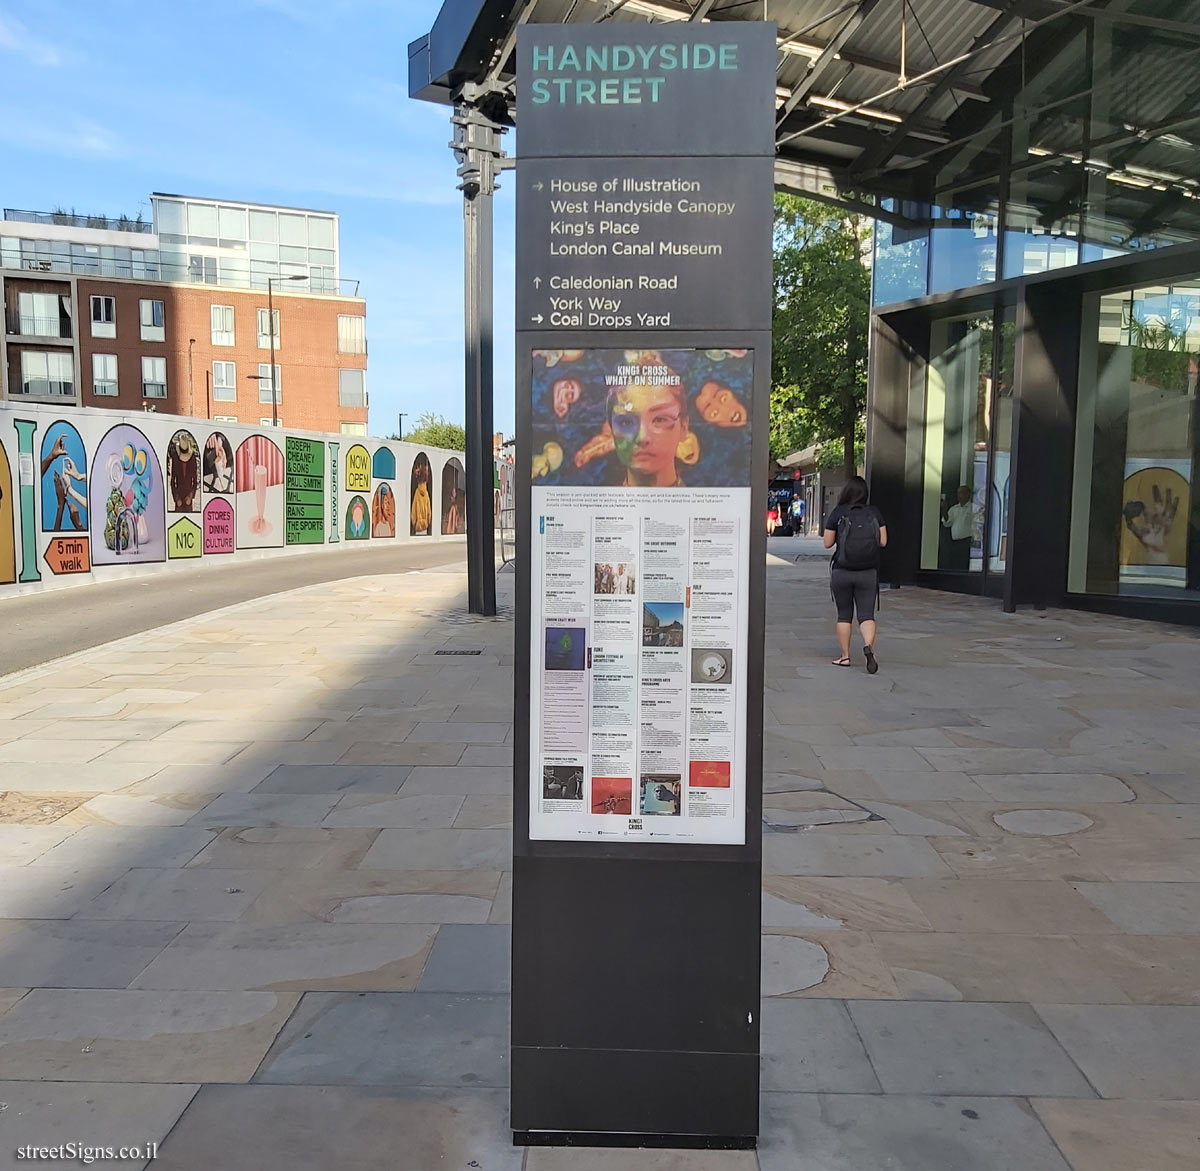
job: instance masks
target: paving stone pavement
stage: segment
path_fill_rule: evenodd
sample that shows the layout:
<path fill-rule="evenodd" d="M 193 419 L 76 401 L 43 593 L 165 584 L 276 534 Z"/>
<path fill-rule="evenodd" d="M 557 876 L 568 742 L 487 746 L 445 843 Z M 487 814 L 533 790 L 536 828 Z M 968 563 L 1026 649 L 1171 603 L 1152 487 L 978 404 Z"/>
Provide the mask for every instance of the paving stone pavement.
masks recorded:
<path fill-rule="evenodd" d="M 513 1149 L 507 1125 L 511 790 L 512 576 L 501 575 L 501 619 L 469 620 L 461 574 L 438 571 L 322 584 L 165 627 L 0 681 L 0 1170 L 24 1143 L 161 1144 L 152 1171 L 482 1168 L 499 1171 L 1196 1171 L 1200 1160 L 1200 657 L 1193 632 L 1069 612 L 1002 614 L 994 602 L 909 589 L 883 594 L 879 674 L 834 669 L 824 562 L 803 542 L 771 542 L 800 561 L 771 557 L 766 658 L 762 1141 L 758 1153 Z M 479 655 L 435 657 L 436 649 L 479 650 Z"/>

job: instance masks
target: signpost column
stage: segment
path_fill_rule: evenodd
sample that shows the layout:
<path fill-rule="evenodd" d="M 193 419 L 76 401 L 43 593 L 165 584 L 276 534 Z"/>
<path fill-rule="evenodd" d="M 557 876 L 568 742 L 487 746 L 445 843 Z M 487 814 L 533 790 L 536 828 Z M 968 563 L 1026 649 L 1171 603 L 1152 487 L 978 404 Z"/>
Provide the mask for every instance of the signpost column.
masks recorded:
<path fill-rule="evenodd" d="M 775 35 L 773 25 L 733 22 L 678 25 L 526 25 L 518 39 L 517 289 L 518 537 L 513 940 L 512 1125 L 521 1142 L 663 1142 L 692 1146 L 752 1146 L 758 1129 L 763 619 L 770 342 Z"/>

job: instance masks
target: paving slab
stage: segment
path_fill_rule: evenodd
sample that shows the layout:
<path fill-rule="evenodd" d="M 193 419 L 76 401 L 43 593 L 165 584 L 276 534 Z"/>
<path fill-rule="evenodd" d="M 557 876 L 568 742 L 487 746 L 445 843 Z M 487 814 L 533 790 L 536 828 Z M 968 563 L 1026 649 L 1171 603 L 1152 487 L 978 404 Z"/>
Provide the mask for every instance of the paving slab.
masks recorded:
<path fill-rule="evenodd" d="M 532 1147 L 528 1149 L 525 1171 L 758 1171 L 758 1160 L 754 1151 L 657 1150 L 653 1149 L 613 1149 L 573 1147 Z"/>
<path fill-rule="evenodd" d="M 28 987 L 125 988 L 181 931 L 183 924 L 154 922 L 103 924 L 78 920 L 0 920 L 0 982 Z"/>
<path fill-rule="evenodd" d="M 131 826 L 106 826 L 90 825 L 79 828 L 61 844 L 35 859 L 31 866 L 94 868 L 98 865 L 131 867 L 176 867 L 184 865 L 213 840 L 215 833 L 207 829 L 193 827 Z"/>
<path fill-rule="evenodd" d="M 73 916 L 104 890 L 126 870 L 121 864 L 101 863 L 98 859 L 92 866 L 73 866 L 43 865 L 35 862 L 23 867 L 0 866 L 0 919 L 12 920 L 35 919 L 67 919 Z"/>
<path fill-rule="evenodd" d="M 0 1078 L 22 1080 L 182 1083 L 248 1081 L 298 1000 L 296 996 L 281 996 L 268 992 L 170 992 L 127 990 L 33 989 L 0 1018 Z"/>
<path fill-rule="evenodd" d="M 422 993 L 313 993 L 307 993 L 255 1076 L 255 1082 L 322 1085 L 369 1085 L 489 1088 L 502 1088 L 508 1085 L 508 998 L 499 996 Z"/>
<path fill-rule="evenodd" d="M 508 926 L 487 924 L 449 924 L 440 928 L 418 986 L 420 992 L 487 993 L 509 993 L 511 986 L 511 930 Z"/>
<path fill-rule="evenodd" d="M 764 1090 L 797 1093 L 880 1093 L 880 1086 L 855 1027 L 841 1000 L 800 1000 L 767 998 L 762 1003 L 760 1017 L 762 1044 L 762 1085 Z"/>
<path fill-rule="evenodd" d="M 767 1093 L 763 1095 L 762 1132 L 758 1154 L 761 1171 L 1072 1171 L 1032 1110 L 1021 1100 L 1002 1097 L 918 1097 L 899 1093 L 880 1095 Z"/>
<path fill-rule="evenodd" d="M 764 927 L 792 926 L 825 930 L 835 930 L 843 927 L 860 930 L 913 930 L 930 929 L 929 921 L 899 881 L 879 878 L 808 878 L 768 875 L 763 880 Z"/>
<path fill-rule="evenodd" d="M 78 911 L 78 918 L 96 920 L 125 920 L 178 921 L 229 921 L 238 919 L 272 880 L 271 872 L 262 870 L 238 870 L 196 867 L 183 869 L 142 868 L 131 870 Z"/>
<path fill-rule="evenodd" d="M 1200 1164 L 1200 1102 L 1047 1100 L 1042 1098 L 1032 1103 L 1040 1119 L 1075 1171 L 1194 1171 Z"/>
<path fill-rule="evenodd" d="M 950 1090 L 962 1094 L 1014 1096 L 1093 1097 L 1097 1095 L 1041 1019 L 1028 1005 L 1014 1004 L 854 1001 L 847 1006 L 886 1094 L 920 1093 L 937 1094 Z"/>
<path fill-rule="evenodd" d="M 1103 1098 L 1200 1099 L 1200 1006 L 1094 1005 L 1059 1005 L 1036 1005 L 1037 1013 Z"/>
<path fill-rule="evenodd" d="M 770 834 L 763 838 L 763 870 L 767 875 L 854 876 L 906 877 L 949 874 L 949 870 L 933 848 L 924 839 L 900 837 L 874 838 Z"/>
<path fill-rule="evenodd" d="M 511 765 L 459 765 L 451 767 L 417 765 L 399 792 L 404 796 L 413 796 L 426 794 L 447 794 L 507 796 L 512 792 L 513 777 Z"/>
<path fill-rule="evenodd" d="M 212 828 L 290 826 L 319 826 L 340 799 L 336 794 L 307 794 L 267 793 L 257 792 L 225 794 L 218 797 L 190 819 L 189 825 Z"/>
<path fill-rule="evenodd" d="M 523 1171 L 524 1150 L 513 1146 L 507 1120 L 507 1095 L 504 1091 L 461 1089 L 442 1090 L 370 1085 L 324 1086 L 255 1084 L 243 1086 L 205 1085 L 163 1145 L 152 1171 L 261 1171 L 281 1167 L 291 1171 L 365 1171 L 485 1168 L 489 1171 Z"/>
<path fill-rule="evenodd" d="M 314 765 L 294 764 L 277 766 L 253 788 L 255 793 L 280 793 L 303 794 L 348 793 L 396 794 L 411 772 L 411 766 L 389 765 Z"/>
<path fill-rule="evenodd" d="M 85 1149 L 139 1147 L 144 1155 L 146 1144 L 161 1143 L 198 1091 L 197 1084 L 169 1085 L 105 1083 L 5 1081 L 0 1082 L 0 1102 L 4 1103 L 3 1133 L 5 1146 L 0 1151 L 0 1170 L 7 1171 L 28 1167 L 31 1161 L 16 1159 L 16 1150 L 21 1147 L 55 1147 L 74 1142 Z M 97 1160 L 93 1165 L 139 1171 L 152 1162 L 144 1157 L 125 1160 Z M 76 1161 L 77 1165 L 91 1160 L 88 1154 Z"/>
<path fill-rule="evenodd" d="M 133 980 L 132 987 L 147 989 L 248 990 L 284 992 L 317 990 L 350 991 L 403 991 L 417 986 L 437 929 L 431 925 L 413 925 L 333 923 L 274 926 L 239 923 L 193 923 L 182 932 Z"/>
<path fill-rule="evenodd" d="M 1067 882 L 1055 881 L 993 879 L 981 877 L 969 880 L 910 879 L 905 881 L 905 889 L 936 931 L 956 933 L 992 932 L 1007 935 L 1077 935 L 1116 932 L 1112 922 L 1098 911 Z"/>
<path fill-rule="evenodd" d="M 330 826 L 352 826 L 378 828 L 447 828 L 454 825 L 465 799 L 460 795 L 438 794 L 387 796 L 365 793 L 354 793 L 342 797 L 335 808 L 324 818 L 324 824 Z"/>
<path fill-rule="evenodd" d="M 207 867 L 237 869 L 303 869 L 356 866 L 366 854 L 377 835 L 377 830 L 361 828 L 277 827 L 226 829 L 217 834 L 210 843 L 187 863 L 188 867 Z"/>
<path fill-rule="evenodd" d="M 362 863 L 363 868 L 379 867 L 389 869 L 420 869 L 424 870 L 455 869 L 505 870 L 511 868 L 511 832 L 503 830 L 467 829 L 383 829 Z"/>
<path fill-rule="evenodd" d="M 21 866 L 44 854 L 74 832 L 75 827 L 58 825 L 0 824 L 0 866 Z"/>
<path fill-rule="evenodd" d="M 1200 935 L 1200 883 L 1178 882 L 1111 882 L 1101 883 L 1082 882 L 1073 884 L 1076 891 L 1121 931 L 1130 935 Z"/>

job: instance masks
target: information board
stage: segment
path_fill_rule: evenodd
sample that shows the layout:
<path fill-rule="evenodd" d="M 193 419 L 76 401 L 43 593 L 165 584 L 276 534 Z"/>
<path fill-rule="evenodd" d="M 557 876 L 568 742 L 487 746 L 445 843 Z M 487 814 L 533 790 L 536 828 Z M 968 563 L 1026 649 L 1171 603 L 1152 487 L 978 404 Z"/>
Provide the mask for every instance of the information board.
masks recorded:
<path fill-rule="evenodd" d="M 285 447 L 285 491 L 286 513 L 285 522 L 286 544 L 321 544 L 324 540 L 324 485 L 325 463 L 324 442 L 287 436 Z"/>

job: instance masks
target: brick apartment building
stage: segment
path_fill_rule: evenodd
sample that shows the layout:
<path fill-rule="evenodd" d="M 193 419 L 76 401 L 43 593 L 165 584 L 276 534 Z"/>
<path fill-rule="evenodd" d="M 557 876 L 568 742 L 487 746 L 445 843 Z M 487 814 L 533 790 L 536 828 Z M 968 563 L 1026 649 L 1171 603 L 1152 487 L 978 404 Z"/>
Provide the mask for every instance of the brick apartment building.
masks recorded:
<path fill-rule="evenodd" d="M 337 217 L 332 213 L 155 194 L 153 223 L 56 213 L 5 212 L 0 224 L 0 277 L 5 327 L 0 339 L 0 397 L 126 410 L 144 409 L 253 424 L 279 424 L 309 430 L 365 434 L 367 422 L 365 300 L 344 294 L 338 272 Z M 276 388 L 272 394 L 272 342 Z"/>

